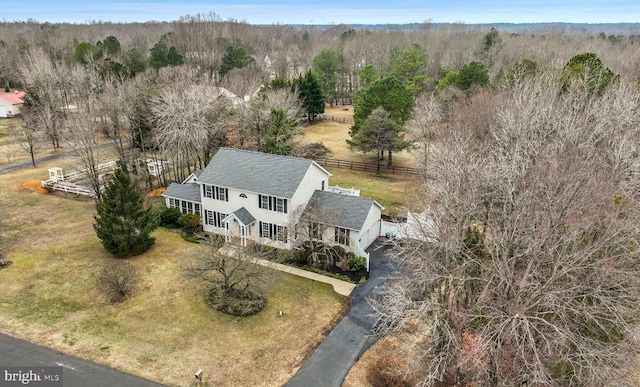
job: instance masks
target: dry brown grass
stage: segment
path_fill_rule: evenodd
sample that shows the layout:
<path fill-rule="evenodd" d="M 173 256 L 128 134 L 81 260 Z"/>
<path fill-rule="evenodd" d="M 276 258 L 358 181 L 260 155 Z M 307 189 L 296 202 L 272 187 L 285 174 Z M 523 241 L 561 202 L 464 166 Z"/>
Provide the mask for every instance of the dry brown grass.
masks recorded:
<path fill-rule="evenodd" d="M 166 189 L 166 187 L 161 187 L 157 189 L 151 191 L 146 194 L 149 197 L 158 197 L 162 195 Z"/>
<path fill-rule="evenodd" d="M 324 114 L 327 115 L 338 117 L 342 118 L 353 119 L 353 105 L 339 105 L 332 108 L 326 105 Z"/>
<path fill-rule="evenodd" d="M 328 157 L 337 159 L 358 161 L 376 164 L 376 154 L 364 154 L 360 152 L 350 150 L 347 145 L 346 140 L 350 138 L 349 133 L 351 125 L 329 121 L 317 121 L 305 128 L 299 141 L 303 144 L 321 142 L 329 149 L 331 153 Z M 397 166 L 416 167 L 415 158 L 409 150 L 393 154 L 393 165 Z M 387 163 L 386 159 L 382 162 Z"/>
<path fill-rule="evenodd" d="M 0 213 L 6 226 L 6 235 L 9 246 L 8 258 L 14 264 L 0 272 L 0 328 L 2 332 L 170 385 L 188 385 L 196 369 L 204 368 L 206 381 L 216 386 L 275 386 L 285 383 L 344 312 L 348 300 L 334 293 L 331 286 L 277 272 L 266 293 L 269 303 L 265 310 L 255 316 L 244 318 L 231 317 L 211 310 L 204 302 L 202 289 L 182 278 L 181 267 L 195 245 L 184 241 L 179 235 L 161 229 L 156 232 L 157 243 L 149 252 L 129 260 L 141 271 L 142 280 L 132 298 L 119 305 L 107 305 L 95 288 L 95 276 L 104 261 L 112 258 L 102 248 L 92 229 L 94 205 L 91 201 L 70 200 L 56 195 L 41 195 L 22 187 L 22 182 L 46 178 L 48 167 L 62 164 L 55 162 L 0 176 Z M 277 317 L 277 310 L 285 311 L 285 317 Z"/>

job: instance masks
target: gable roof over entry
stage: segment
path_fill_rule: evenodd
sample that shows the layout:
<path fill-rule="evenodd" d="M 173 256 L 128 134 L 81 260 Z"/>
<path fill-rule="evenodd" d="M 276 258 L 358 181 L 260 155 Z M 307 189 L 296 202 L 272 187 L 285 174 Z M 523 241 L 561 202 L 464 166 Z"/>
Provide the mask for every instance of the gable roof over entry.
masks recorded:
<path fill-rule="evenodd" d="M 314 161 L 306 159 L 226 148 L 221 148 L 202 172 L 198 179 L 198 183 L 208 184 L 223 187 L 291 199 L 298 188 L 308 170 L 314 166 L 325 172 L 328 178 L 331 174 Z"/>

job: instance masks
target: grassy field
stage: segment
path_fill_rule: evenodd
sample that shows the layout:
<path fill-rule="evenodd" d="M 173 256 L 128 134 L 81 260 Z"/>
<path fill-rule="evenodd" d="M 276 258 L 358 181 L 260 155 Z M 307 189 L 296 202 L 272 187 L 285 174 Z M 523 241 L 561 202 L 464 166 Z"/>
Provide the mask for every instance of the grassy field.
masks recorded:
<path fill-rule="evenodd" d="M 9 249 L 7 258 L 14 264 L 0 271 L 0 325 L 2 332 L 170 385 L 189 385 L 195 369 L 205 369 L 205 380 L 216 386 L 276 386 L 285 382 L 343 314 L 348 301 L 334 293 L 330 286 L 277 272 L 273 274 L 266 295 L 269 301 L 267 308 L 257 315 L 247 318 L 235 318 L 211 310 L 204 302 L 201 289 L 181 277 L 181 267 L 195 245 L 186 242 L 177 234 L 161 229 L 155 232 L 156 244 L 149 252 L 129 260 L 141 271 L 142 281 L 132 298 L 119 305 L 107 305 L 95 288 L 95 276 L 102 264 L 112 258 L 103 250 L 92 229 L 93 201 L 70 199 L 51 194 L 36 194 L 37 181 L 46 177 L 48 164 L 0 176 L 0 207 Z M 277 310 L 284 310 L 284 317 L 277 317 Z"/>
<path fill-rule="evenodd" d="M 327 168 L 333 174 L 330 178 L 330 185 L 334 186 L 337 185 L 344 188 L 353 188 L 360 189 L 361 196 L 373 198 L 385 207 L 384 214 L 395 216 L 406 216 L 406 208 L 412 206 L 411 200 L 412 194 L 416 189 L 416 180 L 408 176 L 398 175 L 378 175 L 346 169 L 336 168 Z"/>
<path fill-rule="evenodd" d="M 0 166 L 8 164 L 18 163 L 31 160 L 30 159 L 29 153 L 18 143 L 14 134 L 16 130 L 22 124 L 22 120 L 18 118 L 9 118 L 7 119 L 0 119 Z M 50 144 L 46 141 L 40 144 L 39 144 L 36 150 L 36 157 L 41 157 L 53 154 L 54 152 Z M 64 151 L 62 148 L 58 151 Z"/>
<path fill-rule="evenodd" d="M 383 176 L 341 168 L 327 168 L 333 175 L 330 179 L 330 185 L 338 185 L 345 188 L 356 188 L 361 190 L 361 196 L 374 198 L 386 208 L 384 214 L 406 216 L 405 208 L 412 205 L 410 198 L 415 191 L 417 183 L 415 177 L 402 175 L 387 175 Z M 307 143 L 321 142 L 331 151 L 330 158 L 368 162 L 376 164 L 375 156 L 354 152 L 348 149 L 346 142 L 349 137 L 350 125 L 328 121 L 320 121 L 305 128 L 300 143 Z M 415 167 L 414 158 L 410 152 L 400 152 L 394 156 L 394 165 Z M 348 118 L 352 118 L 352 107 L 347 111 L 343 111 L 341 106 L 326 110 L 325 114 Z"/>

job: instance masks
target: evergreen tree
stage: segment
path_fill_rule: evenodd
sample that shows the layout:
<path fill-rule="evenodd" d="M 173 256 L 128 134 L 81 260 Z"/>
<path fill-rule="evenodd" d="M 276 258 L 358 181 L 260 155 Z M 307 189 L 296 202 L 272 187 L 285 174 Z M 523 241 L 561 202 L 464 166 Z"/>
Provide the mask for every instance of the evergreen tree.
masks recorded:
<path fill-rule="evenodd" d="M 407 47 L 392 53 L 389 74 L 397 77 L 403 84 L 409 93 L 413 96 L 419 95 L 425 88 L 430 79 L 428 75 L 427 63 L 428 55 L 426 51 L 418 44 L 414 44 L 410 47 Z"/>
<path fill-rule="evenodd" d="M 175 46 L 168 46 L 168 37 L 165 33 L 156 44 L 150 49 L 149 65 L 157 70 L 162 67 L 183 65 L 184 61 L 183 57 L 178 52 Z"/>
<path fill-rule="evenodd" d="M 102 195 L 102 201 L 96 204 L 97 212 L 95 216 L 94 229 L 104 248 L 118 258 L 124 258 L 141 254 L 148 250 L 155 242 L 155 238 L 150 236 L 157 225 L 150 208 L 144 210 L 143 198 L 132 181 L 125 165 L 121 164 L 116 170 L 112 179 L 107 185 Z"/>
<path fill-rule="evenodd" d="M 297 127 L 295 120 L 288 118 L 284 111 L 279 108 L 271 108 L 270 123 L 267 135 L 266 144 L 266 152 L 281 155 L 287 155 L 291 153 L 292 146 L 287 143 L 294 133 Z"/>
<path fill-rule="evenodd" d="M 404 139 L 404 130 L 390 115 L 384 108 L 379 107 L 370 114 L 358 132 L 352 134 L 352 139 L 347 141 L 350 148 L 359 150 L 366 154 L 373 151 L 377 152 L 378 156 L 386 150 L 389 156 L 387 166 L 391 166 L 392 162 L 392 153 L 395 151 L 400 151 L 412 146 L 412 142 Z M 380 162 L 381 158 L 377 157 L 377 173 L 380 174 Z"/>
<path fill-rule="evenodd" d="M 411 115 L 415 106 L 415 100 L 396 76 L 390 76 L 375 82 L 371 86 L 362 92 L 357 94 L 354 104 L 354 125 L 351 129 L 352 136 L 358 131 L 368 117 L 376 108 L 381 107 L 385 109 L 399 126 L 403 126 Z"/>
<path fill-rule="evenodd" d="M 313 121 L 317 115 L 324 113 L 325 109 L 325 97 L 318 79 L 312 71 L 308 71 L 307 74 L 296 79 L 295 84 L 297 87 L 302 106 L 307 111 L 307 121 Z"/>
<path fill-rule="evenodd" d="M 231 70 L 235 68 L 243 68 L 255 62 L 255 60 L 249 53 L 245 48 L 240 45 L 240 42 L 235 42 L 234 44 L 227 46 L 224 56 L 222 58 L 219 73 L 222 78 Z"/>
<path fill-rule="evenodd" d="M 580 85 L 589 91 L 597 94 L 601 94 L 611 82 L 619 78 L 610 69 L 604 66 L 600 58 L 594 53 L 587 52 L 572 57 L 565 65 L 562 74 L 562 89 L 567 90 L 572 85 Z"/>

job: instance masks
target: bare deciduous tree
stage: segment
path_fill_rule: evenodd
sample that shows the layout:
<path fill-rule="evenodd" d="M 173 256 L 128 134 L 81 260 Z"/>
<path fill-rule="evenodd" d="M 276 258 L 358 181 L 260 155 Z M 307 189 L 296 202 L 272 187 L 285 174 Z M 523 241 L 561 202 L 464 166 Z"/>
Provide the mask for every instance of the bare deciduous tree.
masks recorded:
<path fill-rule="evenodd" d="M 207 240 L 196 253 L 192 255 L 188 264 L 184 269 L 184 275 L 188 278 L 199 281 L 207 287 L 207 300 L 214 309 L 230 314 L 244 316 L 256 313 L 266 305 L 266 300 L 261 294 L 264 286 L 269 277 L 270 270 L 257 262 L 258 257 L 247 249 L 231 249 L 222 252 L 223 241 L 214 237 Z"/>
<path fill-rule="evenodd" d="M 105 263 L 96 278 L 96 287 L 106 298 L 109 303 L 118 303 L 123 301 L 132 294 L 140 278 L 138 271 L 131 263 L 124 261 L 114 261 Z"/>
<path fill-rule="evenodd" d="M 228 119 L 230 102 L 220 90 L 204 84 L 194 84 L 181 88 L 165 88 L 159 96 L 153 99 L 151 109 L 156 129 L 154 136 L 154 141 L 159 150 L 168 155 L 173 155 L 180 179 L 184 178 L 184 170 L 191 171 L 192 166 L 197 165 L 201 168 L 207 163 L 212 155 L 225 141 L 225 126 Z"/>
<path fill-rule="evenodd" d="M 60 144 L 63 121 L 62 109 L 67 104 L 65 98 L 66 92 L 63 88 L 61 72 L 49 58 L 47 54 L 40 50 L 35 50 L 27 55 L 25 65 L 22 69 L 22 78 L 27 90 L 25 97 L 25 105 L 29 108 L 24 110 L 23 115 L 28 115 L 31 123 L 38 126 L 50 139 L 54 148 L 58 148 Z"/>
<path fill-rule="evenodd" d="M 433 95 L 425 95 L 418 98 L 416 105 L 416 110 L 411 120 L 407 123 L 408 131 L 408 137 L 420 145 L 417 150 L 422 154 L 421 162 L 426 169 L 427 160 L 432 141 L 433 141 L 437 126 L 442 123 L 443 113 L 440 105 Z"/>
<path fill-rule="evenodd" d="M 96 122 L 92 115 L 86 112 L 78 112 L 68 119 L 69 130 L 74 134 L 68 140 L 69 145 L 79 157 L 82 164 L 90 186 L 95 195 L 94 197 L 97 202 L 101 202 L 101 188 L 103 181 L 99 168 L 101 148 L 96 139 Z"/>
<path fill-rule="evenodd" d="M 36 166 L 35 155 L 39 148 L 43 136 L 41 131 L 41 127 L 38 122 L 38 114 L 32 114 L 30 110 L 34 108 L 30 106 L 23 106 L 22 108 L 23 120 L 21 124 L 14 125 L 13 132 L 22 148 L 29 154 L 31 160 L 32 166 Z"/>
<path fill-rule="evenodd" d="M 522 83 L 518 89 L 504 89 L 493 97 L 497 99 L 494 121 L 478 135 L 472 122 L 462 121 L 438 131 L 438 146 L 428 155 L 433 179 L 424 183 L 424 195 L 429 199 L 422 225 L 422 240 L 407 241 L 394 250 L 407 275 L 388 289 L 382 301 L 373 303 L 380 317 L 377 333 L 390 334 L 411 328 L 416 339 L 411 352 L 415 370 L 424 372 L 423 384 L 430 386 L 463 385 L 586 385 L 637 385 L 637 325 L 640 299 L 639 240 L 637 229 L 640 167 L 637 158 L 640 133 L 635 123 L 640 119 L 640 94 L 633 86 L 617 85 L 598 98 L 559 92 L 557 77 L 543 76 Z"/>
<path fill-rule="evenodd" d="M 242 110 L 240 114 L 241 131 L 240 136 L 242 145 L 253 145 L 258 151 L 265 151 L 266 144 L 271 126 L 272 111 L 275 109 L 283 110 L 285 117 L 285 121 L 289 121 L 294 120 L 298 123 L 302 110 L 298 97 L 296 93 L 286 89 L 278 89 L 276 90 L 268 90 L 252 98 L 248 105 L 242 106 Z"/>

